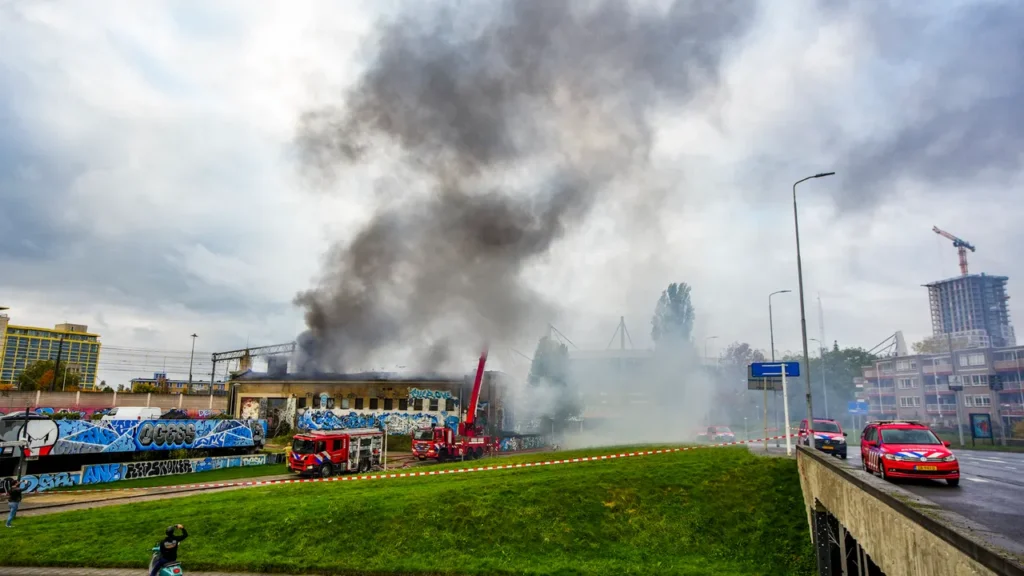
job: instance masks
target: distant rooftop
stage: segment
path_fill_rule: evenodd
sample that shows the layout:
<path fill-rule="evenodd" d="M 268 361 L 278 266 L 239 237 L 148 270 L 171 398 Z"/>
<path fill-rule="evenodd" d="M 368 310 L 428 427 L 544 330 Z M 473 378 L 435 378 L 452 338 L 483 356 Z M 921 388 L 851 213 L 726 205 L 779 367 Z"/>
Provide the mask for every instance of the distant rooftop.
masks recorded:
<path fill-rule="evenodd" d="M 429 382 L 444 383 L 461 382 L 471 373 L 461 374 L 394 372 L 327 373 L 298 373 L 276 374 L 248 371 L 235 376 L 232 380 L 239 381 L 262 382 L 326 382 L 366 382 L 370 381 L 391 382 Z M 485 374 L 500 374 L 500 371 L 486 371 Z"/>

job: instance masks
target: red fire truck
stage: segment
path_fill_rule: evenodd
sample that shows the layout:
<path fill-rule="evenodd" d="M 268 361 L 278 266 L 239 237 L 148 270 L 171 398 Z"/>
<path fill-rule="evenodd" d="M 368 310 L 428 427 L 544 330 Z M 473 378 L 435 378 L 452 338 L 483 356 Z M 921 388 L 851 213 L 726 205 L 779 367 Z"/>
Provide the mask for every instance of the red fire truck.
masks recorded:
<path fill-rule="evenodd" d="M 321 477 L 330 477 L 336 473 L 351 472 L 364 473 L 381 464 L 381 451 L 383 443 L 383 432 L 377 429 L 365 428 L 359 429 L 312 431 L 295 435 L 288 461 L 289 470 L 305 475 L 317 475 Z"/>
<path fill-rule="evenodd" d="M 486 435 L 482 426 L 477 425 L 476 418 L 479 396 L 488 353 L 486 347 L 480 357 L 465 421 L 459 424 L 458 436 L 450 427 L 441 426 L 420 430 L 414 433 L 412 445 L 413 455 L 422 461 L 428 458 L 434 458 L 442 462 L 461 458 L 474 459 L 489 455 L 498 450 L 498 439 Z"/>

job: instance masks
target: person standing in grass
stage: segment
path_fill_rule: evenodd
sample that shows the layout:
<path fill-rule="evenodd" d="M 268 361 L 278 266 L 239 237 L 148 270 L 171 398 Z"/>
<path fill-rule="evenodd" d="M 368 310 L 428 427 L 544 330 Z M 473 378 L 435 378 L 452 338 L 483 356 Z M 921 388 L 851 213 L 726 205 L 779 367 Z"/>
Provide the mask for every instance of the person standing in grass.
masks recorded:
<path fill-rule="evenodd" d="M 11 528 L 22 499 L 23 487 L 23 481 L 18 481 L 12 485 L 8 492 L 9 514 L 6 524 L 6 528 Z"/>

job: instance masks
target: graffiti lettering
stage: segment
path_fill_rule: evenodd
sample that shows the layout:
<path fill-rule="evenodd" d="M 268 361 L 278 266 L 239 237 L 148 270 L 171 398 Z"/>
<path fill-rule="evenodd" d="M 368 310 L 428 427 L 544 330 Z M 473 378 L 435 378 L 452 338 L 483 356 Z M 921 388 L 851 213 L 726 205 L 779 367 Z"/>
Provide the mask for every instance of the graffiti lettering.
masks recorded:
<path fill-rule="evenodd" d="M 459 420 L 457 416 L 442 412 L 439 417 L 433 413 L 397 413 L 380 412 L 359 414 L 355 412 L 344 413 L 339 410 L 307 409 L 299 414 L 296 427 L 303 430 L 332 430 L 362 428 L 376 428 L 383 429 L 386 423 L 388 431 L 393 434 L 408 434 L 415 430 L 434 426 L 443 425 L 457 431 Z"/>
<path fill-rule="evenodd" d="M 449 391 L 443 390 L 434 390 L 413 388 L 409 390 L 409 399 L 426 399 L 428 400 L 433 399 L 445 400 L 452 399 L 452 395 Z"/>
<path fill-rule="evenodd" d="M 83 467 L 81 475 L 81 483 L 86 485 L 117 481 L 122 479 L 122 464 L 101 464 Z"/>
<path fill-rule="evenodd" d="M 144 478 L 170 475 L 191 473 L 193 469 L 191 460 L 161 460 L 163 461 L 137 462 L 124 464 L 124 479 Z"/>
<path fill-rule="evenodd" d="M 138 440 L 141 447 L 146 448 L 152 445 L 158 448 L 165 446 L 179 446 L 193 443 L 196 435 L 196 428 L 194 423 L 163 423 L 145 422 L 139 427 Z"/>
<path fill-rule="evenodd" d="M 542 436 L 536 435 L 530 436 L 516 436 L 504 438 L 500 441 L 499 447 L 500 451 L 505 452 L 519 451 L 542 448 L 549 444 L 548 439 Z"/>

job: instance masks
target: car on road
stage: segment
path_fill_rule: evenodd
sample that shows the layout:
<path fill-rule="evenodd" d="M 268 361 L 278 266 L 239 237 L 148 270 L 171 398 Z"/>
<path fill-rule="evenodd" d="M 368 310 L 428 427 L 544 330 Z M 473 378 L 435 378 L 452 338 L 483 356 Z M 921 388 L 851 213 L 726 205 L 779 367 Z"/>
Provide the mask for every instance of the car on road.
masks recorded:
<path fill-rule="evenodd" d="M 878 474 L 882 479 L 911 478 L 945 480 L 951 486 L 957 486 L 961 477 L 958 459 L 949 449 L 950 443 L 939 439 L 927 425 L 913 421 L 875 421 L 867 424 L 863 431 L 861 439 L 861 451 L 862 467 L 866 472 Z"/>
<path fill-rule="evenodd" d="M 697 440 L 701 442 L 721 443 L 722 442 L 732 442 L 736 440 L 735 435 L 728 426 L 718 425 L 707 426 L 697 437 Z"/>
<path fill-rule="evenodd" d="M 825 452 L 845 460 L 847 456 L 846 434 L 836 420 L 831 419 L 815 418 L 813 424 L 814 446 L 817 450 Z M 799 431 L 799 443 L 809 446 L 810 442 L 807 432 L 807 420 L 803 419 L 800 424 Z"/>

